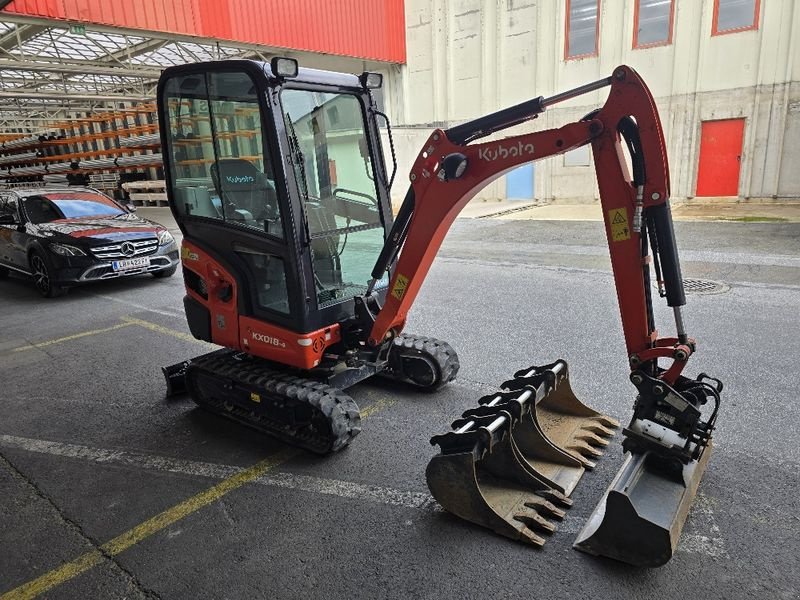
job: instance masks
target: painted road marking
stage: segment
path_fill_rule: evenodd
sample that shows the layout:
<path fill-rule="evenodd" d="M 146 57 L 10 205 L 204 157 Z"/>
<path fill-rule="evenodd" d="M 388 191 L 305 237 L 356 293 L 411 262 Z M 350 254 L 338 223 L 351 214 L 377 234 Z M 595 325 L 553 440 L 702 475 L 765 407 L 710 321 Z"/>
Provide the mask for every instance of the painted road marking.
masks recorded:
<path fill-rule="evenodd" d="M 114 556 L 209 504 L 216 501 L 245 484 L 256 480 L 265 473 L 298 454 L 299 450 L 284 450 L 271 457 L 267 458 L 202 492 L 155 516 L 102 545 L 99 550 L 93 550 L 66 564 L 40 577 L 14 589 L 0 596 L 0 600 L 20 600 L 33 598 L 75 577 L 101 563 L 104 558 Z"/>
<path fill-rule="evenodd" d="M 29 600 L 83 573 L 100 564 L 104 558 L 114 556 L 244 485 L 251 482 L 265 483 L 260 480 L 266 473 L 300 454 L 301 450 L 289 448 L 263 460 L 249 468 L 199 463 L 202 471 L 213 472 L 215 468 L 232 470 L 233 475 L 223 475 L 223 481 L 138 525 L 94 550 L 0 596 L 0 600 Z M 85 446 L 0 435 L 0 446 L 10 446 L 35 452 L 83 458 L 98 462 L 111 463 L 117 460 L 129 460 L 142 462 L 153 461 L 169 466 L 175 471 L 193 462 L 161 457 L 155 457 L 139 453 L 97 449 Z M 395 401 L 385 400 L 377 403 L 360 412 L 363 420 L 371 415 L 392 405 Z"/>
<path fill-rule="evenodd" d="M 172 458 L 127 451 L 121 451 L 93 448 L 87 446 L 5 435 L 0 435 L 0 446 L 32 452 L 86 460 L 106 464 L 116 464 L 163 472 L 179 473 L 185 475 L 223 479 L 241 474 L 245 469 L 236 466 Z M 257 484 L 343 498 L 367 501 L 373 503 L 428 512 L 442 512 L 443 510 L 430 494 L 370 484 L 364 484 L 333 479 L 282 472 L 270 474 L 266 472 L 251 480 Z M 713 517 L 712 500 L 699 494 L 686 530 L 677 551 L 727 558 L 724 543 Z M 565 521 L 557 525 L 560 534 L 578 534 L 589 515 L 582 516 L 569 511 Z M 389 402 L 381 406 L 370 406 L 374 413 L 388 406 Z M 362 416 L 373 414 L 363 410 Z"/>
<path fill-rule="evenodd" d="M 49 346 L 89 336 L 105 333 L 136 324 L 132 322 L 125 322 L 109 327 L 100 329 L 85 331 L 63 337 L 12 348 L 9 352 L 20 352 L 34 349 L 38 349 Z"/>
<path fill-rule="evenodd" d="M 193 335 L 141 319 L 126 316 L 121 318 L 128 324 L 134 324 L 159 333 L 172 336 L 185 341 L 201 344 L 210 348 L 220 348 L 217 345 L 197 339 Z"/>
<path fill-rule="evenodd" d="M 127 300 L 122 299 L 107 295 L 93 293 L 81 290 L 84 294 L 95 297 L 127 305 L 138 309 L 144 311 L 150 312 L 167 316 L 184 318 L 185 314 L 181 312 L 153 308 Z"/>

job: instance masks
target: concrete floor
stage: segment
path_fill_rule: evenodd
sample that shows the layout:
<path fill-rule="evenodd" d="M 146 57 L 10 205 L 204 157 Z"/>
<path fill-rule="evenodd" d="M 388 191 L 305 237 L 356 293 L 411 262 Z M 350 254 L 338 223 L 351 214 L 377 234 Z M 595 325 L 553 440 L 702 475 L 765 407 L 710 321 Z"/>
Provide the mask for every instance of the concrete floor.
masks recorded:
<path fill-rule="evenodd" d="M 569 361 L 576 394 L 600 410 L 627 420 L 633 399 L 602 230 L 595 222 L 457 220 L 412 313 L 408 330 L 450 340 L 462 359 L 460 378 L 437 395 L 421 396 L 377 382 L 360 385 L 350 391 L 367 415 L 363 431 L 349 449 L 324 460 L 297 452 L 197 409 L 188 398 L 165 399 L 160 367 L 207 350 L 189 335 L 181 310 L 182 278 L 158 281 L 148 277 L 88 286 L 57 300 L 42 300 L 28 281 L 14 277 L 0 284 L 0 598 L 304 598 L 662 598 L 800 598 L 800 451 L 797 444 L 797 358 L 800 354 L 800 224 L 678 223 L 685 276 L 723 281 L 730 289 L 719 295 L 690 295 L 685 322 L 700 346 L 689 367 L 722 378 L 726 384 L 715 450 L 674 559 L 660 570 L 641 570 L 574 552 L 571 543 L 623 460 L 617 440 L 573 494 L 574 506 L 541 551 L 517 544 L 436 510 L 424 482 L 424 469 L 434 451 L 427 440 L 517 369 L 563 357 Z M 670 331 L 667 309 L 657 311 L 664 334 Z"/>

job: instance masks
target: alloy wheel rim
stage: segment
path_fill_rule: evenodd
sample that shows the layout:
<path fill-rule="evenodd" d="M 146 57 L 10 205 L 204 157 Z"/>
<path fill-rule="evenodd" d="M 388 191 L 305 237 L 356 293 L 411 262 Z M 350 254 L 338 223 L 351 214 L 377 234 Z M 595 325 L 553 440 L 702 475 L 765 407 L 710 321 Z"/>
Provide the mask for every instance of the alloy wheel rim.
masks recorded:
<path fill-rule="evenodd" d="M 35 283 L 41 292 L 46 293 L 49 289 L 49 278 L 46 267 L 42 259 L 38 256 L 34 256 L 32 259 L 32 267 L 33 265 Z"/>

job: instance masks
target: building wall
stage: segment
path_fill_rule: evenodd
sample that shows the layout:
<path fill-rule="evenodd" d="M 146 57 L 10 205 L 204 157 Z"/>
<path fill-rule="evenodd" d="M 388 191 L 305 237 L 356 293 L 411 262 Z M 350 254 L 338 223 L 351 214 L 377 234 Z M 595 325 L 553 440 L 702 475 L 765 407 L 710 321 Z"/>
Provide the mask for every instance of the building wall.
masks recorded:
<path fill-rule="evenodd" d="M 693 198 L 696 186 L 702 120 L 744 118 L 745 124 L 738 197 L 746 198 L 800 197 L 800 125 L 800 6 L 795 0 L 760 0 L 759 29 L 711 36 L 714 0 L 675 0 L 672 44 L 644 49 L 633 49 L 635 0 L 600 0 L 599 56 L 564 60 L 566 0 L 406 0 L 407 62 L 400 78 L 390 78 L 390 106 L 400 163 L 396 194 L 401 195 L 411 163 L 433 126 L 449 126 L 540 95 L 547 96 L 609 75 L 618 64 L 629 64 L 641 74 L 655 95 L 667 138 L 674 198 Z M 598 196 L 592 166 L 565 166 L 565 158 L 557 157 L 535 164 L 534 191 L 537 200 L 590 201 Z M 604 102 L 607 92 L 603 90 L 551 108 L 532 123 L 513 132 L 554 127 L 581 117 Z M 503 199 L 506 188 L 502 178 L 479 193 L 479 199 Z"/>

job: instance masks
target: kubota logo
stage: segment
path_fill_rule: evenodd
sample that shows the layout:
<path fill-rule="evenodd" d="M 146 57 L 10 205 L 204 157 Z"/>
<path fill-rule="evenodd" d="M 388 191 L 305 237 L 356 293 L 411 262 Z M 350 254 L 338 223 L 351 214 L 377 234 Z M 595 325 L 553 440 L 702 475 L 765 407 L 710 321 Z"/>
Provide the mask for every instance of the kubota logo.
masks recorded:
<path fill-rule="evenodd" d="M 226 176 L 226 182 L 234 184 L 249 183 L 253 183 L 256 179 L 252 176 L 248 175 L 242 176 Z"/>
<path fill-rule="evenodd" d="M 270 336 L 269 335 L 256 332 L 252 332 L 251 336 L 254 341 L 258 341 L 267 344 L 277 347 L 284 348 L 286 347 L 286 343 L 278 338 Z"/>
<path fill-rule="evenodd" d="M 515 157 L 534 154 L 534 145 L 530 143 L 523 144 L 521 141 L 516 144 L 509 147 L 499 144 L 492 148 L 481 148 L 478 153 L 478 158 L 485 161 L 491 162 L 499 159 L 501 160 L 510 157 Z"/>

